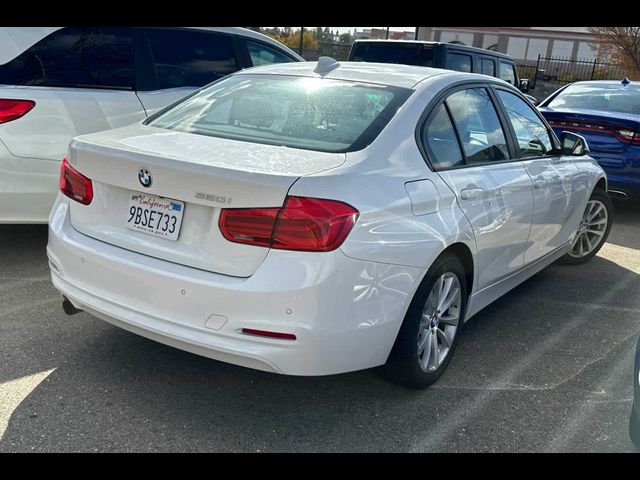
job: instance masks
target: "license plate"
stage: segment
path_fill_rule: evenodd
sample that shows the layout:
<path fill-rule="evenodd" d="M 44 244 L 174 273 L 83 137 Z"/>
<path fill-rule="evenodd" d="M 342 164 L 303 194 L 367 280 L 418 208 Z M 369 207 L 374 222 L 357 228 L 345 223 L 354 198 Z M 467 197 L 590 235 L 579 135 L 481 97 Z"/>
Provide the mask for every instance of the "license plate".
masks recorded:
<path fill-rule="evenodd" d="M 126 225 L 130 229 L 174 241 L 177 240 L 181 225 L 184 208 L 184 202 L 146 194 L 131 192 L 126 219 Z"/>

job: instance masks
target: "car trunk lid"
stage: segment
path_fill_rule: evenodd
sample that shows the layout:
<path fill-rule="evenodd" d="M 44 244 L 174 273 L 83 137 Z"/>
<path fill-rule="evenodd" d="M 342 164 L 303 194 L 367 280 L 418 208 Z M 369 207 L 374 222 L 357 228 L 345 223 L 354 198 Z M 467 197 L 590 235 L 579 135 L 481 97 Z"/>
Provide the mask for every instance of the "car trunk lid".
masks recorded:
<path fill-rule="evenodd" d="M 94 196 L 90 205 L 71 202 L 71 220 L 75 229 L 91 237 L 150 256 L 213 272 L 245 278 L 253 274 L 268 253 L 268 248 L 229 242 L 222 235 L 218 226 L 218 219 L 222 208 L 257 208 L 282 206 L 291 185 L 300 177 L 339 167 L 345 160 L 345 153 L 324 153 L 277 146 L 252 143 L 168 130 L 142 125 L 128 127 L 78 137 L 71 142 L 69 153 L 69 163 L 92 181 Z M 127 228 L 128 208 L 132 196 L 140 194 L 161 197 L 183 203 L 182 225 L 175 241 Z M 152 179 L 149 186 L 143 186 L 141 170 Z"/>

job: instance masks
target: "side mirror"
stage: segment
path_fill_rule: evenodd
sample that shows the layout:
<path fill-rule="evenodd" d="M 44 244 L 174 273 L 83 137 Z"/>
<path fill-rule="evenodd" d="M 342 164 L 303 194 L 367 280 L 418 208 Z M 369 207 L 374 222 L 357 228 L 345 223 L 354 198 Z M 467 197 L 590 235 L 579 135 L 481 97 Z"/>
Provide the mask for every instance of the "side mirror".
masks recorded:
<path fill-rule="evenodd" d="M 520 81 L 520 85 L 519 87 L 520 91 L 524 93 L 528 93 L 530 89 L 530 83 L 529 79 L 523 79 Z"/>
<path fill-rule="evenodd" d="M 586 140 L 583 136 L 567 131 L 562 131 L 560 140 L 562 145 L 562 151 L 563 155 L 570 155 L 579 156 L 584 155 L 590 152 L 588 144 Z"/>

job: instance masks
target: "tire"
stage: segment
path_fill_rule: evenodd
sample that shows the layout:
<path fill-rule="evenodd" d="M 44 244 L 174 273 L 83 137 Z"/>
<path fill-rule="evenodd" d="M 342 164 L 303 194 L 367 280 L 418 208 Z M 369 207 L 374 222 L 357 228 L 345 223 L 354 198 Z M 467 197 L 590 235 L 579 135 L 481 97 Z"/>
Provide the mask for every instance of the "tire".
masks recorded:
<path fill-rule="evenodd" d="M 378 370 L 385 379 L 416 389 L 423 389 L 434 383 L 446 369 L 455 350 L 466 310 L 467 296 L 466 273 L 459 259 L 454 254 L 444 253 L 434 262 L 421 283 L 408 309 L 386 364 Z M 435 313 L 428 317 L 422 315 L 436 310 L 435 304 L 448 303 L 448 298 L 453 300 L 451 306 L 439 314 Z M 439 291 L 444 298 L 442 303 L 437 296 Z M 424 349 L 419 350 L 418 341 L 425 345 Z M 454 294 L 457 285 L 459 292 L 459 298 Z M 449 283 L 448 296 L 444 293 Z M 457 315 L 457 320 L 455 329 L 453 323 Z M 432 343 L 435 335 L 435 349 Z M 427 353 L 426 347 L 431 347 Z M 439 354 L 433 356 L 434 351 Z"/>
<path fill-rule="evenodd" d="M 592 193 L 584 212 L 578 232 L 570 251 L 558 260 L 558 263 L 569 265 L 577 265 L 585 263 L 595 256 L 607 240 L 613 221 L 613 204 L 608 194 L 604 191 L 600 189 L 595 189 Z M 592 208 L 602 213 L 597 213 L 591 222 L 599 222 L 606 219 L 606 224 L 601 231 L 601 236 L 592 232 L 596 230 L 601 229 L 602 225 L 590 224 L 586 223 L 590 212 Z M 601 206 L 604 210 L 598 210 Z M 591 227 L 587 232 L 587 227 Z"/>
<path fill-rule="evenodd" d="M 640 418 L 638 418 L 636 405 L 634 404 L 632 408 L 632 411 L 629 424 L 629 434 L 632 441 L 639 449 L 640 447 Z"/>

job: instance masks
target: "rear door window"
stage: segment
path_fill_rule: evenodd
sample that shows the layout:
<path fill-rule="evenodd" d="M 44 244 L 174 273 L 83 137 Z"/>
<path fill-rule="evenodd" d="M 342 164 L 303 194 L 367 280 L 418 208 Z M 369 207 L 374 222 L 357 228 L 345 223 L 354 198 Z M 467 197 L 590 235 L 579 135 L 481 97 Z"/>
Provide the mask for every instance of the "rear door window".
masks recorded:
<path fill-rule="evenodd" d="M 485 58 L 481 58 L 483 59 L 480 59 L 480 73 L 486 75 L 494 77 L 496 76 L 495 68 L 495 64 L 494 60 Z"/>
<path fill-rule="evenodd" d="M 293 58 L 281 51 L 273 47 L 257 41 L 246 40 L 247 47 L 253 66 L 267 65 L 277 63 L 286 63 L 295 61 Z"/>
<path fill-rule="evenodd" d="M 449 69 L 462 72 L 472 72 L 472 60 L 470 55 L 461 54 L 457 53 L 447 53 L 446 68 Z"/>
<path fill-rule="evenodd" d="M 162 89 L 180 87 L 200 87 L 238 70 L 239 68 L 234 46 L 233 36 L 214 32 L 192 30 L 147 29 L 147 37 L 157 80 L 157 88 Z"/>
<path fill-rule="evenodd" d="M 36 86 L 83 87 L 133 89 L 135 84 L 135 74 L 133 44 L 130 28 L 94 27 L 68 27 L 53 32 L 11 61 L 0 66 L 0 84 Z"/>
<path fill-rule="evenodd" d="M 503 161 L 509 159 L 506 137 L 495 108 L 487 90 L 483 88 L 471 88 L 456 92 L 449 96 L 446 101 L 461 141 L 465 156 L 466 163 L 470 165 L 498 161 Z"/>

